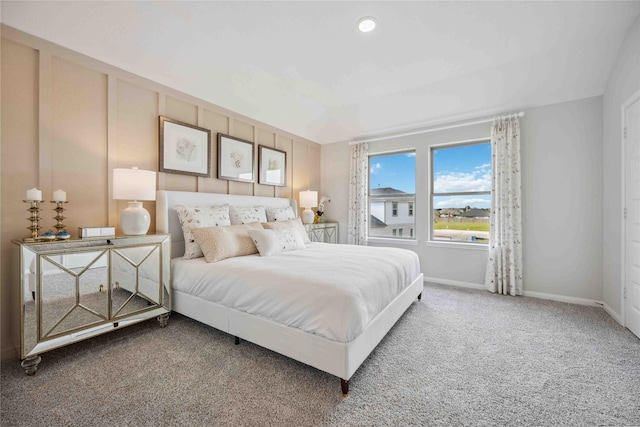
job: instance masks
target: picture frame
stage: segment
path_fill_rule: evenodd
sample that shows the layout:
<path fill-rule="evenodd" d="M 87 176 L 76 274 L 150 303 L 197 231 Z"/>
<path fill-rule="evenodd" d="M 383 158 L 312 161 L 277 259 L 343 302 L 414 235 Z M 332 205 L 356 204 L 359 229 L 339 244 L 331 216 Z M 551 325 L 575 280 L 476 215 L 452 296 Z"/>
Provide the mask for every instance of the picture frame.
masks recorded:
<path fill-rule="evenodd" d="M 217 177 L 220 179 L 252 183 L 255 182 L 254 163 L 255 154 L 254 153 L 254 143 L 246 140 L 219 133 L 217 135 L 218 172 Z"/>
<path fill-rule="evenodd" d="M 163 116 L 159 116 L 159 172 L 182 174 L 201 177 L 211 177 L 211 131 L 206 129 Z"/>
<path fill-rule="evenodd" d="M 261 145 L 259 145 L 258 150 L 259 155 L 258 166 L 259 164 L 258 183 L 261 184 L 286 187 L 286 157 L 287 153 L 284 151 Z"/>

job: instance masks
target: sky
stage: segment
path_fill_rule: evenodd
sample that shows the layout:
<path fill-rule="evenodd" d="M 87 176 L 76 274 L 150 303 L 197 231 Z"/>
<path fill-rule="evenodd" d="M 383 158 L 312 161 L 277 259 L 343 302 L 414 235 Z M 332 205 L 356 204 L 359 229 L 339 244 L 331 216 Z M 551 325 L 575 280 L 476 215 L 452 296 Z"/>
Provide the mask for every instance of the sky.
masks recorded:
<path fill-rule="evenodd" d="M 479 191 L 491 191 L 491 150 L 490 143 L 441 148 L 434 151 L 434 192 L 441 193 Z M 391 187 L 409 193 L 415 193 L 415 182 L 416 158 L 415 153 L 401 153 L 388 155 L 370 157 L 370 188 L 385 187 Z M 490 195 L 485 195 L 471 196 L 438 196 L 434 198 L 434 209 L 469 206 L 479 208 L 490 208 Z M 418 158 L 419 163 L 423 160 Z M 425 164 L 429 161 L 424 159 Z"/>

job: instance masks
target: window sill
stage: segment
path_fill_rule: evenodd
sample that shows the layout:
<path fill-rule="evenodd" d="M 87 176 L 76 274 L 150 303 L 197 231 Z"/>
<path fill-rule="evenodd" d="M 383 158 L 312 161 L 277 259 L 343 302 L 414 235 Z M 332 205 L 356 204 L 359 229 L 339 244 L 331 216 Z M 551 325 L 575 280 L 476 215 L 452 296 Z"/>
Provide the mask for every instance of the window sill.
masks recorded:
<path fill-rule="evenodd" d="M 477 243 L 451 242 L 432 241 L 428 241 L 424 244 L 429 247 L 445 248 L 450 249 L 459 249 L 479 251 L 488 251 L 489 247 L 489 244 Z"/>
<path fill-rule="evenodd" d="M 418 246 L 417 240 L 413 239 L 406 239 L 388 238 L 384 238 L 369 237 L 367 240 L 367 244 L 371 243 L 376 244 L 387 244 L 396 246 L 397 245 L 414 246 Z"/>

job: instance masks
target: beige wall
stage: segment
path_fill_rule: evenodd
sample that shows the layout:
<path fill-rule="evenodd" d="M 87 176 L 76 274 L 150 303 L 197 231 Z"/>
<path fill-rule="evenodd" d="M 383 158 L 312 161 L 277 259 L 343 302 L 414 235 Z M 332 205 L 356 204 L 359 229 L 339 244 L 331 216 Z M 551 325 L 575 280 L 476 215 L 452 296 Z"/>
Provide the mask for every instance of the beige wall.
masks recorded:
<path fill-rule="evenodd" d="M 66 191 L 69 203 L 65 212 L 67 230 L 75 237 L 79 226 L 118 226 L 118 213 L 126 207 L 126 202 L 110 199 L 112 168 L 137 166 L 141 169 L 158 171 L 158 116 L 162 115 L 212 130 L 212 179 L 164 173 L 157 174 L 159 189 L 297 198 L 298 191 L 309 188 L 320 188 L 320 145 L 137 76 L 47 42 L 3 26 L 1 45 L 1 84 L 2 96 L 0 170 L 1 297 L 1 360 L 16 356 L 19 343 L 19 301 L 17 247 L 10 241 L 28 236 L 24 198 L 27 189 L 34 187 L 42 189 L 45 201 L 41 224 L 45 230 L 55 224 L 50 202 L 52 191 L 60 188 Z M 217 180 L 216 137 L 217 131 L 256 142 L 256 164 L 258 144 L 287 151 L 287 187 L 282 187 Z M 155 202 L 145 202 L 145 206 L 155 217 Z"/>

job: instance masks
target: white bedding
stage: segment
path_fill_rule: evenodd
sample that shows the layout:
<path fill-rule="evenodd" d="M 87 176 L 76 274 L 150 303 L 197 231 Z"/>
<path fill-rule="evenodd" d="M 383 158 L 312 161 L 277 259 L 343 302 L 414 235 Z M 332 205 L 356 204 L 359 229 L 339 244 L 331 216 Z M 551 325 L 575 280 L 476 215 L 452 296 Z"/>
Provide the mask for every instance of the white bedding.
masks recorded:
<path fill-rule="evenodd" d="M 280 253 L 269 257 L 254 255 L 227 259 L 216 263 L 208 263 L 202 258 L 187 260 L 175 257 L 172 261 L 173 289 L 241 311 L 264 318 L 339 342 L 350 342 L 359 336 L 373 319 L 405 288 L 420 274 L 419 260 L 415 252 L 393 248 L 371 247 L 317 243 L 310 243 L 306 249 Z"/>

